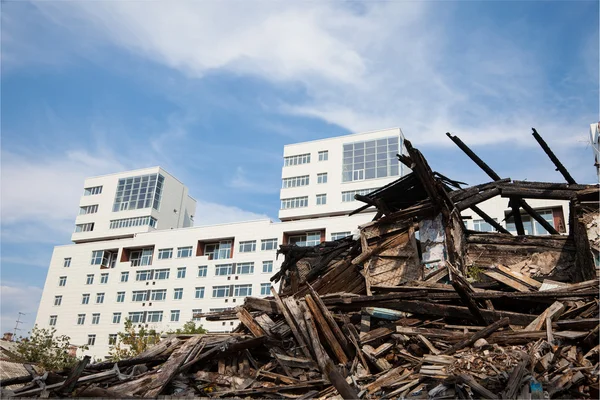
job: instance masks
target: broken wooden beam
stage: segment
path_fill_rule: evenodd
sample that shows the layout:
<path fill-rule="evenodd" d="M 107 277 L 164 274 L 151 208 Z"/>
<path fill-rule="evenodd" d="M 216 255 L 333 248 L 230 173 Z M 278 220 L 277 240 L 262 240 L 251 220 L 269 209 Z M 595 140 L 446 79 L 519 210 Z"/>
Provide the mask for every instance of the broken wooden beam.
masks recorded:
<path fill-rule="evenodd" d="M 556 167 L 556 170 L 560 172 L 566 181 L 570 184 L 576 184 L 576 182 L 567 170 L 547 144 L 542 137 L 538 133 L 535 128 L 532 128 L 532 134 L 533 136 Z"/>

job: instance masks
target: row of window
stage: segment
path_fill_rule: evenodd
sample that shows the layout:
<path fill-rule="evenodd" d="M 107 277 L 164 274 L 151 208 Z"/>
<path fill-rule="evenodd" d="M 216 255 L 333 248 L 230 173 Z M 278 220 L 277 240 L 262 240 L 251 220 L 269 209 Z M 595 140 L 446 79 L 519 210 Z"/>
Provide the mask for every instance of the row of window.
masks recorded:
<path fill-rule="evenodd" d="M 371 189 L 362 189 L 358 190 L 346 191 L 342 192 L 342 202 L 350 202 L 355 201 L 355 197 L 354 197 L 356 194 L 363 195 L 363 196 L 368 194 L 376 190 L 377 190 L 377 188 L 373 188 Z"/>
<path fill-rule="evenodd" d="M 143 216 L 141 217 L 137 217 L 114 220 L 110 221 L 109 229 L 117 229 L 133 227 L 140 226 L 148 226 L 156 228 L 157 221 L 154 217 L 148 216 Z"/>
<path fill-rule="evenodd" d="M 305 153 L 307 154 L 303 154 L 297 155 L 284 157 L 284 166 L 288 166 L 299 165 L 310 163 L 311 157 L 310 153 Z M 328 150 L 318 151 L 318 161 L 328 161 Z"/>
<path fill-rule="evenodd" d="M 84 189 L 84 196 L 97 195 L 98 195 L 102 193 L 102 186 L 98 186 L 94 187 L 89 187 Z"/>
<path fill-rule="evenodd" d="M 300 176 L 287 178 L 282 178 L 282 189 L 297 187 L 308 186 L 310 183 L 309 175 Z M 317 184 L 324 184 L 328 181 L 327 177 L 327 173 L 317 173 Z"/>
<path fill-rule="evenodd" d="M 212 287 L 212 298 L 235 297 L 244 297 L 252 295 L 252 284 L 238 284 L 236 285 L 218 285 Z M 151 302 L 164 301 L 167 299 L 167 289 L 151 289 L 147 290 L 136 290 L 132 291 L 131 302 L 140 302 L 153 301 Z M 203 299 L 205 295 L 205 286 L 194 288 L 194 299 Z M 183 300 L 184 288 L 175 288 L 173 291 L 173 300 Z M 260 283 L 260 295 L 269 295 L 271 283 Z M 125 303 L 126 291 L 117 292 L 116 303 Z M 95 304 L 103 304 L 106 296 L 105 293 L 96 293 Z M 89 305 L 91 294 L 83 293 L 81 300 L 81 305 Z M 61 294 L 54 297 L 54 306 L 61 306 L 63 297 Z"/>
<path fill-rule="evenodd" d="M 94 227 L 94 223 L 92 222 L 93 223 L 76 224 L 75 232 L 88 232 L 93 231 Z"/>
<path fill-rule="evenodd" d="M 80 207 L 80 210 L 79 215 L 83 215 L 97 213 L 98 207 L 97 203 L 96 205 L 92 205 L 84 206 Z"/>

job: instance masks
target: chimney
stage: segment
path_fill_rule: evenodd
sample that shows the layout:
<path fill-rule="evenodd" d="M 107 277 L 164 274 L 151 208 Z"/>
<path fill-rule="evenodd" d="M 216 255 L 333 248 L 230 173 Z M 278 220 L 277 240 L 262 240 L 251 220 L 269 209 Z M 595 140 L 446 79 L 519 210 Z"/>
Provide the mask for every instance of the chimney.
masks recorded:
<path fill-rule="evenodd" d="M 7 332 L 3 334 L 3 338 L 2 339 L 6 341 L 12 341 L 13 335 L 13 333 L 9 332 Z"/>

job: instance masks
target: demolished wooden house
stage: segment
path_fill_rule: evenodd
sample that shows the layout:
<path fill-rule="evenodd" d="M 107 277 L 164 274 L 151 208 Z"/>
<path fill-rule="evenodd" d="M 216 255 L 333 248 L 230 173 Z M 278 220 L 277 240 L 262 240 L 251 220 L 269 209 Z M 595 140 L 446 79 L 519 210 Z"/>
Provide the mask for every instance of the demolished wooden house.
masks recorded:
<path fill-rule="evenodd" d="M 44 380 L 33 376 L 28 386 L 8 391 L 6 382 L 0 382 L 5 396 L 150 397 L 167 394 L 174 397 L 327 399 L 424 398 L 508 398 L 599 398 L 599 282 L 593 255 L 599 250 L 599 186 L 577 184 L 562 166 L 567 183 L 524 182 L 501 178 L 458 139 L 451 137 L 494 181 L 467 188 L 431 170 L 423 155 L 405 140 L 407 154 L 398 156 L 413 172 L 365 196 L 356 196 L 366 204 L 356 212 L 372 207 L 378 211 L 373 221 L 360 227 L 360 234 L 313 247 L 281 246 L 279 252 L 286 256 L 281 269 L 271 279 L 281 285 L 269 298 L 246 298 L 245 305 L 207 317 L 219 319 L 238 319 L 241 323 L 232 334 L 173 336 L 133 359 L 89 365 L 85 359 L 73 371 L 54 372 Z M 569 235 L 560 235 L 525 202 L 529 198 L 561 199 L 570 201 Z M 495 195 L 509 198 L 518 235 L 513 235 L 476 206 Z M 468 207 L 497 229 L 495 233 L 468 231 L 460 213 Z M 524 235 L 519 209 L 526 211 L 552 234 L 543 237 Z M 535 263 L 541 268 L 524 268 Z"/>

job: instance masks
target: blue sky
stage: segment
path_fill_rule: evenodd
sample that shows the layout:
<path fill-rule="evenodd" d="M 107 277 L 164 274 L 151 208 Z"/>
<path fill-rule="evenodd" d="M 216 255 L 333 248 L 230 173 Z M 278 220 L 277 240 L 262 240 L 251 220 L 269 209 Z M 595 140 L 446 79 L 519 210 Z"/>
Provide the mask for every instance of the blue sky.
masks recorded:
<path fill-rule="evenodd" d="M 268 1 L 88 2 L 2 2 L 2 65 L 1 88 L 2 167 L 1 330 L 12 329 L 18 311 L 26 312 L 27 329 L 34 320 L 53 246 L 69 242 L 84 177 L 160 164 L 190 187 L 190 193 L 198 200 L 197 225 L 277 216 L 282 147 L 290 143 L 397 126 L 423 151 L 433 168 L 451 177 L 474 184 L 489 180 L 444 136 L 447 131 L 457 134 L 501 175 L 515 179 L 562 181 L 530 134 L 535 126 L 579 182 L 594 182 L 593 153 L 587 142 L 589 124 L 598 121 L 599 10 L 597 1 L 462 2 L 278 2 Z"/>

